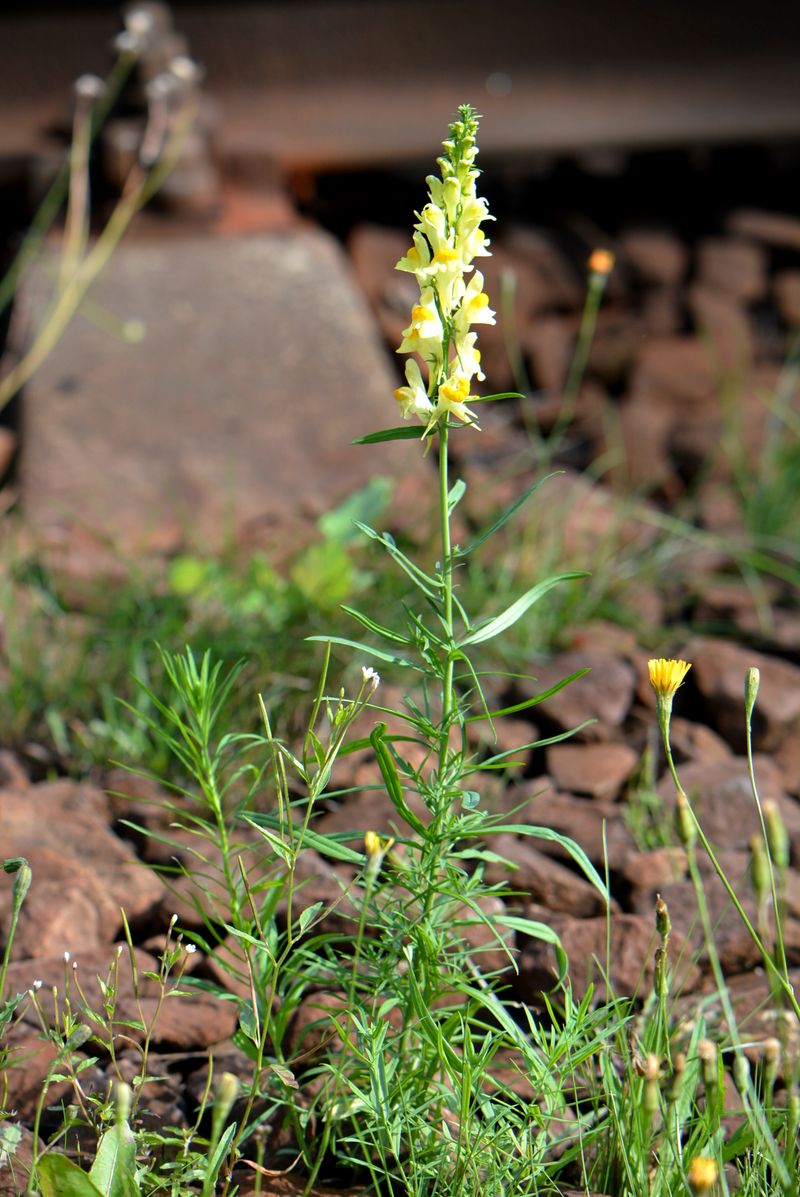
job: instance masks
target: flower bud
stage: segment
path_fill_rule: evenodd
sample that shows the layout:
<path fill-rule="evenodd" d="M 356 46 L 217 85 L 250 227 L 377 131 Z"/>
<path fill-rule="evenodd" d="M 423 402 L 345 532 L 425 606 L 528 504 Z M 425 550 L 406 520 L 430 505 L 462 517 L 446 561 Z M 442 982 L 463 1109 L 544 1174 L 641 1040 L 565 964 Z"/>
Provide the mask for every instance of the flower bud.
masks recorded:
<path fill-rule="evenodd" d="M 703 1082 L 707 1092 L 718 1084 L 717 1062 L 718 1058 L 716 1045 L 710 1039 L 701 1039 L 697 1045 L 697 1054 L 701 1062 Z"/>
<path fill-rule="evenodd" d="M 686 795 L 683 790 L 678 790 L 676 797 L 676 828 L 681 844 L 688 853 L 693 849 L 697 833 L 695 824 Z"/>
<path fill-rule="evenodd" d="M 745 1094 L 747 1090 L 750 1076 L 750 1067 L 749 1062 L 746 1057 L 740 1052 L 736 1056 L 733 1062 L 732 1072 L 735 1085 L 740 1094 Z"/>
<path fill-rule="evenodd" d="M 771 893 L 771 877 L 769 860 L 764 842 L 761 835 L 757 834 L 752 837 L 750 847 L 751 874 L 754 893 L 759 906 L 764 906 L 769 900 Z"/>
<path fill-rule="evenodd" d="M 757 696 L 760 682 L 760 673 L 759 668 L 752 667 L 747 670 L 744 689 L 746 718 L 749 724 L 751 719 Z"/>

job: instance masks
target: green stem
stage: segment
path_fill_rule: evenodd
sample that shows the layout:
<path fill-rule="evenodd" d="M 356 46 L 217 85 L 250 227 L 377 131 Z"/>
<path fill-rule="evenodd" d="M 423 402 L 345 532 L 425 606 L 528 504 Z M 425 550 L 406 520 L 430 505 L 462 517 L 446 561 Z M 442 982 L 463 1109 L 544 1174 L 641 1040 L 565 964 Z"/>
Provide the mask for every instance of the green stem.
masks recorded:
<path fill-rule="evenodd" d="M 600 304 L 608 281 L 608 275 L 594 271 L 590 275 L 574 354 L 570 366 L 565 386 L 562 404 L 557 419 L 545 444 L 545 455 L 547 462 L 551 461 L 560 446 L 562 438 L 574 415 L 579 389 L 584 377 L 589 354 L 595 333 Z"/>
<path fill-rule="evenodd" d="M 443 418 L 439 426 L 440 437 L 439 452 L 439 505 L 441 556 L 440 572 L 443 589 L 443 615 L 446 638 L 449 646 L 442 683 L 442 729 L 439 748 L 439 779 L 443 777 L 446 767 L 449 745 L 449 730 L 454 702 L 453 672 L 454 662 L 452 653 L 453 631 L 453 609 L 452 554 L 448 497 L 449 493 L 448 434 L 447 418 Z"/>

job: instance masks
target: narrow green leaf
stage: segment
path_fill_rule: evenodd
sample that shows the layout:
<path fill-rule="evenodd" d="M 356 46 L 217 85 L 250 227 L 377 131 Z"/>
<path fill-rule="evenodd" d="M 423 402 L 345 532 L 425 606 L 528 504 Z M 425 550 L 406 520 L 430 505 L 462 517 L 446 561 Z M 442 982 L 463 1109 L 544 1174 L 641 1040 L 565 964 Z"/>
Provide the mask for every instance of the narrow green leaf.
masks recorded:
<path fill-rule="evenodd" d="M 386 728 L 386 724 L 379 724 L 372 732 L 370 739 L 387 792 L 395 808 L 408 825 L 421 835 L 425 835 L 425 827 L 419 819 L 411 810 L 406 803 L 400 779 L 393 759 L 383 739 Z"/>
<path fill-rule="evenodd" d="M 587 576 L 587 571 L 571 571 L 544 580 L 531 588 L 505 610 L 463 638 L 457 646 L 462 647 L 471 644 L 481 643 L 498 635 L 518 621 L 522 615 L 551 589 L 562 582 Z"/>
<path fill-rule="evenodd" d="M 419 671 L 419 667 L 409 660 L 384 651 L 343 637 L 320 635 L 306 636 L 306 642 L 320 642 L 334 644 L 355 649 L 366 654 L 366 655 L 385 662 L 415 669 Z"/>
<path fill-rule="evenodd" d="M 292 852 L 290 847 L 286 844 L 276 835 L 265 826 L 256 822 L 252 818 L 245 816 L 245 821 L 255 828 L 259 834 L 265 839 L 276 854 L 288 868 L 291 864 L 292 858 Z"/>
<path fill-rule="evenodd" d="M 533 483 L 523 494 L 507 507 L 494 523 L 474 540 L 464 549 L 456 548 L 454 555 L 458 557 L 466 557 L 486 541 L 506 523 L 545 482 L 564 471 L 554 471 Z"/>
<path fill-rule="evenodd" d="M 561 984 L 568 974 L 568 959 L 558 936 L 548 925 L 538 921 L 503 913 L 492 916 L 494 921 L 510 929 L 550 944 L 554 947 L 558 969 L 558 974 L 553 985 Z"/>
<path fill-rule="evenodd" d="M 380 430 L 352 440 L 351 445 L 367 445 L 397 440 L 423 439 L 424 431 L 420 425 L 405 425 Z"/>
<path fill-rule="evenodd" d="M 547 690 L 529 699 L 495 711 L 487 712 L 468 717 L 464 722 L 473 722 L 487 719 L 492 720 L 517 713 L 543 702 L 574 681 L 590 672 L 590 667 L 585 667 L 562 679 Z"/>
<path fill-rule="evenodd" d="M 508 399 L 522 399 L 525 397 L 521 394 L 516 392 L 501 392 L 483 396 L 470 396 L 470 403 L 481 402 L 493 402 Z"/>
<path fill-rule="evenodd" d="M 83 1170 L 65 1156 L 57 1154 L 46 1154 L 37 1163 L 37 1177 L 42 1197 L 105 1197 L 101 1191 Z"/>
<path fill-rule="evenodd" d="M 606 902 L 611 901 L 605 884 L 584 850 L 571 838 L 550 828 L 531 824 L 493 824 L 487 829 L 483 829 L 483 836 L 502 834 L 518 835 L 541 839 L 556 843 L 566 850 L 580 867 L 588 879 L 595 887 Z"/>
<path fill-rule="evenodd" d="M 406 637 L 380 624 L 358 611 L 346 605 L 342 605 L 340 609 L 355 619 L 364 627 L 368 630 L 392 642 L 405 645 L 409 645 L 413 642 Z"/>
<path fill-rule="evenodd" d="M 441 583 L 427 574 L 422 570 L 398 548 L 392 536 L 387 533 L 380 533 L 365 523 L 356 520 L 356 525 L 365 535 L 381 544 L 395 561 L 427 596 L 435 600 L 441 591 Z"/>

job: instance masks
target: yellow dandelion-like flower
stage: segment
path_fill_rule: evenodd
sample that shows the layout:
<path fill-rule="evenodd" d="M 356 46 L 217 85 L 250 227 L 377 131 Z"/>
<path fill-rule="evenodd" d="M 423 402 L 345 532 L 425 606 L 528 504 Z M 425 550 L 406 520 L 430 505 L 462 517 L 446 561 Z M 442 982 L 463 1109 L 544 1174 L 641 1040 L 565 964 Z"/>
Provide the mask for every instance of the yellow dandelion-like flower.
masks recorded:
<path fill-rule="evenodd" d="M 698 1195 L 708 1193 L 713 1187 L 718 1177 L 718 1168 L 716 1162 L 708 1157 L 696 1156 L 691 1162 L 687 1170 L 687 1179 L 693 1193 Z"/>
<path fill-rule="evenodd" d="M 648 664 L 650 682 L 658 698 L 671 701 L 675 693 L 684 680 L 692 665 L 682 660 L 668 659 L 649 659 Z"/>

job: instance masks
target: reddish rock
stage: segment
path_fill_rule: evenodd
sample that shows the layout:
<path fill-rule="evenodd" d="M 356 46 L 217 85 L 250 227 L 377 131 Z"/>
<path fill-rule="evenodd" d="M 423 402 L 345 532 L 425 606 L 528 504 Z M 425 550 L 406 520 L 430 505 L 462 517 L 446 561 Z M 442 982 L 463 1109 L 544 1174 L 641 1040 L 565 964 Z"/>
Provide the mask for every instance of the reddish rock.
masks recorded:
<path fill-rule="evenodd" d="M 692 721 L 673 715 L 670 727 L 670 741 L 674 758 L 679 763 L 695 761 L 709 764 L 715 761 L 728 761 L 733 755 L 730 745 L 718 734 L 705 724 Z"/>
<path fill-rule="evenodd" d="M 716 385 L 707 348 L 694 336 L 677 336 L 673 337 L 654 338 L 642 345 L 630 387 L 632 396 L 645 395 L 649 401 L 669 399 L 685 405 L 716 405 Z"/>
<path fill-rule="evenodd" d="M 186 992 L 180 995 L 170 995 L 161 1004 L 157 997 L 142 998 L 139 1005 L 140 1017 L 150 1031 L 152 1045 L 161 1050 L 183 1051 L 204 1050 L 231 1037 L 237 1026 L 238 1013 L 236 1003 L 220 1000 L 215 994 Z"/>
<path fill-rule="evenodd" d="M 546 792 L 537 795 L 516 817 L 516 821 L 550 829 L 576 842 L 602 874 L 606 855 L 610 869 L 617 871 L 635 850 L 634 838 L 624 822 L 622 807 L 618 804 L 594 800 L 575 798 L 570 795 Z M 541 852 L 571 864 L 573 859 L 565 847 L 554 841 L 532 837 L 532 841 Z M 514 796 L 519 796 L 521 788 L 512 791 Z"/>
<path fill-rule="evenodd" d="M 583 668 L 588 668 L 590 672 L 574 681 L 537 706 L 537 717 L 551 722 L 560 730 L 571 730 L 588 720 L 596 721 L 579 733 L 583 740 L 598 740 L 606 738 L 610 729 L 618 728 L 624 721 L 631 707 L 634 688 L 634 671 L 626 661 L 595 651 L 572 651 L 535 665 L 535 680 L 516 683 L 525 696 L 539 694 L 548 690 L 559 681 Z"/>
<path fill-rule="evenodd" d="M 722 883 L 707 858 L 703 854 L 699 859 L 715 945 L 724 973 L 729 976 L 749 971 L 762 963 L 760 953 Z M 642 914 L 652 904 L 657 889 L 667 904 L 673 928 L 680 933 L 696 958 L 704 961 L 705 970 L 709 969 L 704 933 L 700 922 L 693 883 L 688 878 L 652 887 L 650 894 L 641 888 L 635 898 L 634 909 Z M 750 855 L 746 852 L 728 851 L 719 852 L 717 859 L 752 925 L 757 927 L 757 910 L 749 875 Z M 790 915 L 784 918 L 784 935 L 789 964 L 800 964 L 800 923 Z"/>
<path fill-rule="evenodd" d="M 688 256 L 684 243 L 673 233 L 663 230 L 642 229 L 629 231 L 623 235 L 620 241 L 620 256 L 626 258 L 634 269 L 645 281 L 671 287 L 680 283 L 686 272 Z"/>
<path fill-rule="evenodd" d="M 651 909 L 653 894 L 662 890 L 664 886 L 680 881 L 685 877 L 687 864 L 685 851 L 679 847 L 663 847 L 647 851 L 637 852 L 626 859 L 620 871 L 622 877 L 631 890 L 630 901 L 634 910 L 644 911 Z"/>
<path fill-rule="evenodd" d="M 562 253 L 544 233 L 525 227 L 504 228 L 502 242 L 504 250 L 514 259 L 524 264 L 530 273 L 535 295 L 533 306 L 536 310 L 551 308 L 579 310 L 583 302 L 585 290 L 583 282 Z"/>
<path fill-rule="evenodd" d="M 604 977 L 610 978 L 612 992 L 619 996 L 645 996 L 652 985 L 654 952 L 658 944 L 654 915 L 620 914 L 612 917 L 610 934 L 611 956 L 607 959 L 608 926 L 605 918 L 577 919 L 540 910 L 540 916 L 559 937 L 569 959 L 571 984 L 576 998 L 583 997 L 590 984 L 595 984 L 594 1001 L 601 1002 L 607 997 Z M 519 960 L 519 989 L 524 1000 L 535 1002 L 539 993 L 552 989 L 558 976 L 554 948 L 543 941 L 530 939 L 526 944 Z M 676 974 L 675 987 L 685 993 L 699 981 L 699 971 L 684 950 L 684 939 L 677 931 L 670 936 L 669 957 Z"/>
<path fill-rule="evenodd" d="M 751 241 L 729 237 L 725 238 L 704 238 L 697 247 L 697 272 L 700 282 L 730 297 L 749 303 L 763 299 L 767 289 L 767 253 L 762 246 Z"/>
<path fill-rule="evenodd" d="M 778 310 L 785 321 L 793 328 L 800 328 L 800 270 L 784 270 L 776 274 L 773 280 L 773 291 Z"/>
<path fill-rule="evenodd" d="M 551 858 L 534 846 L 541 842 L 505 833 L 487 838 L 487 847 L 510 863 L 491 862 L 486 865 L 484 874 L 488 884 L 504 883 L 524 897 L 550 909 L 583 917 L 603 913 L 605 904 L 599 891 L 579 872 Z"/>
<path fill-rule="evenodd" d="M 108 825 L 108 802 L 101 790 L 64 781 L 31 786 L 22 793 L 7 791 L 2 796 L 6 852 L 28 858 L 34 870 L 33 881 L 23 909 L 17 952 L 39 955 L 68 950 L 90 951 L 113 938 L 122 925 L 119 909 L 123 907 L 132 922 L 155 910 L 164 893 L 164 885 L 152 871 L 142 866 L 129 846 L 112 833 Z M 0 888 L 0 914 L 6 927 L 10 909 L 10 886 Z M 43 943 L 37 943 L 38 934 L 46 935 Z"/>
<path fill-rule="evenodd" d="M 677 335 L 681 330 L 683 322 L 683 298 L 677 287 L 655 287 L 648 290 L 642 298 L 641 309 L 644 331 L 647 336 L 658 337 L 669 337 Z"/>
<path fill-rule="evenodd" d="M 573 318 L 555 315 L 536 316 L 520 332 L 520 344 L 529 357 L 534 382 L 540 388 L 560 395 L 564 387 L 573 355 L 576 328 Z"/>
<path fill-rule="evenodd" d="M 688 304 L 700 338 L 710 355 L 714 372 L 721 377 L 741 377 L 755 358 L 755 338 L 743 304 L 736 296 L 731 296 L 707 284 L 697 283 L 689 289 Z"/>
<path fill-rule="evenodd" d="M 786 249 L 800 250 L 800 220 L 797 216 L 758 209 L 739 209 L 729 215 L 726 222 L 727 230 L 736 236 L 753 239 L 764 244 Z"/>
<path fill-rule="evenodd" d="M 746 758 L 732 756 L 729 761 L 697 762 L 681 766 L 678 771 L 681 783 L 690 800 L 701 827 L 714 848 L 747 850 L 753 835 L 761 832 L 758 812 L 749 782 Z M 782 787 L 782 776 L 780 770 L 769 757 L 757 756 L 754 763 L 761 802 L 771 800 L 776 803 L 793 844 L 793 853 L 800 851 L 800 806 L 790 798 Z M 675 786 L 671 777 L 666 774 L 657 787 L 668 811 L 674 810 Z"/>
<path fill-rule="evenodd" d="M 586 794 L 593 798 L 613 800 L 618 796 L 625 782 L 630 776 L 638 761 L 638 754 L 626 744 L 612 742 L 596 744 L 567 743 L 550 746 L 546 751 L 546 763 L 548 772 L 552 775 L 558 788 L 577 794 Z"/>
<path fill-rule="evenodd" d="M 755 747 L 764 751 L 774 751 L 800 730 L 800 667 L 788 661 L 761 653 L 729 641 L 710 637 L 696 637 L 687 644 L 682 655 L 693 664 L 691 679 L 702 696 L 710 722 L 735 748 L 740 749 L 744 746 L 744 684 L 749 667 L 760 669 L 760 685 L 753 717 L 753 739 Z"/>

